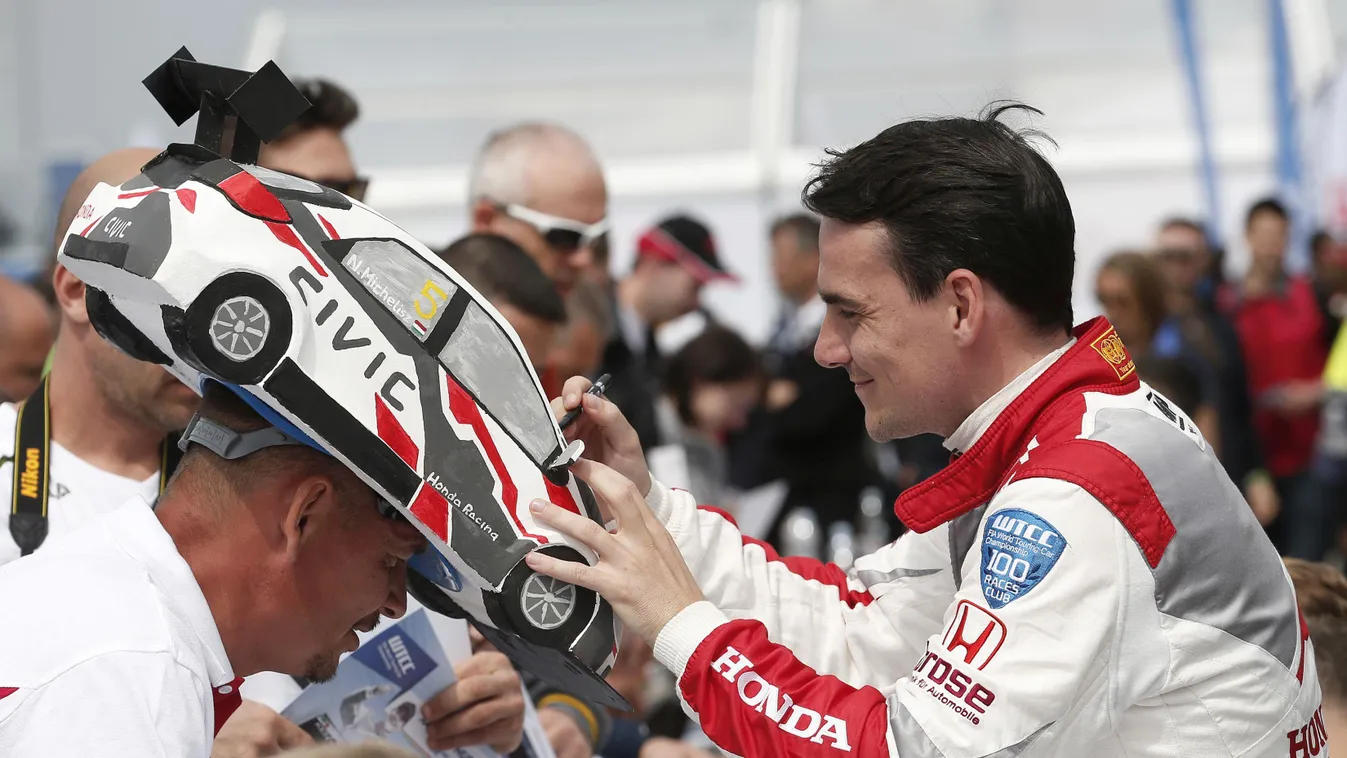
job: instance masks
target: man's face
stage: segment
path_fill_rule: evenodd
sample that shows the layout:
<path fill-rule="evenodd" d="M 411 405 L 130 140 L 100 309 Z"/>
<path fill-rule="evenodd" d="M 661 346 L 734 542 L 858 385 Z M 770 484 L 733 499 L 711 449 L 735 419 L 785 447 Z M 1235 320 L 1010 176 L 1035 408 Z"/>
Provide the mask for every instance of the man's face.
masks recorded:
<path fill-rule="evenodd" d="M 877 442 L 929 432 L 950 433 L 944 424 L 955 404 L 954 392 L 959 370 L 958 349 L 951 333 L 959 317 L 944 288 L 927 302 L 916 302 L 889 262 L 890 239 L 878 222 L 854 226 L 827 219 L 822 224 L 818 290 L 829 306 L 815 347 L 815 358 L 822 366 L 844 368 L 855 385 L 855 391 L 865 407 L 867 431 Z"/>
<path fill-rule="evenodd" d="M 1141 309 L 1140 303 L 1132 283 L 1124 273 L 1111 268 L 1104 268 L 1098 274 L 1096 284 L 1096 296 L 1108 321 L 1113 325 L 1127 347 L 1139 354 L 1144 353 L 1148 345 L 1148 339 L 1146 321 Z"/>
<path fill-rule="evenodd" d="M 686 267 L 678 263 L 649 258 L 640 264 L 647 269 L 647 274 L 650 278 L 650 285 L 643 290 L 644 303 L 642 309 L 653 325 L 660 325 L 681 317 L 695 310 L 698 306 L 702 284 Z"/>
<path fill-rule="evenodd" d="M 350 151 L 340 132 L 329 128 L 317 128 L 299 133 L 282 141 L 263 146 L 258 161 L 263 167 L 322 183 L 338 184 L 354 180 L 357 175 Z"/>
<path fill-rule="evenodd" d="M 773 235 L 771 239 L 771 262 L 773 272 L 779 291 L 793 299 L 804 299 L 812 296 L 815 287 L 818 265 L 818 256 L 812 251 L 802 251 L 799 236 L 794 231 L 784 230 Z"/>
<path fill-rule="evenodd" d="M 733 382 L 703 384 L 692 389 L 690 406 L 697 428 L 705 434 L 716 438 L 744 429 L 750 413 L 759 403 L 762 393 L 761 383 L 754 377 Z"/>
<path fill-rule="evenodd" d="M 136 360 L 126 355 L 96 335 L 90 335 L 87 351 L 95 384 L 110 406 L 165 434 L 184 429 L 199 405 L 199 397 L 196 392 L 164 370 L 161 366 Z"/>
<path fill-rule="evenodd" d="M 1280 271 L 1283 265 L 1288 233 L 1288 225 L 1286 220 L 1276 213 L 1269 211 L 1256 213 L 1249 221 L 1246 236 L 1252 259 L 1252 266 L 1269 273 Z"/>
<path fill-rule="evenodd" d="M 408 522 L 383 516 L 377 510 L 375 493 L 363 484 L 354 483 L 332 496 L 347 501 L 311 523 L 296 560 L 288 566 L 293 578 L 284 630 L 277 629 L 278 638 L 283 635 L 295 641 L 296 662 L 305 677 L 321 682 L 334 677 L 341 654 L 354 650 L 359 643 L 356 631 L 370 631 L 382 615 L 398 619 L 406 610 L 406 562 L 426 544 L 419 532 Z"/>
<path fill-rule="evenodd" d="M 592 321 L 573 319 L 564 330 L 560 339 L 550 347 L 548 363 L 560 377 L 567 378 L 574 376 L 591 376 L 600 366 L 605 345 L 601 331 Z"/>
<path fill-rule="evenodd" d="M 540 374 L 556 337 L 558 325 L 527 313 L 509 303 L 492 301 L 492 303 L 519 336 L 531 363 Z"/>
<path fill-rule="evenodd" d="M 1157 236 L 1158 259 L 1166 279 L 1170 286 L 1181 292 L 1193 293 L 1210 266 L 1210 256 L 1203 233 L 1185 226 L 1174 225 L 1162 228 Z"/>
<path fill-rule="evenodd" d="M 521 204 L 542 214 L 590 226 L 603 220 L 607 213 L 606 187 L 602 173 L 589 156 L 572 154 L 567 149 L 554 152 L 535 151 L 532 165 L 528 169 L 528 201 Z M 475 231 L 493 232 L 511 239 L 530 255 L 564 295 L 570 291 L 579 277 L 592 266 L 593 252 L 590 246 L 560 247 L 549 243 L 537 226 L 509 215 L 502 209 L 487 204 L 477 210 L 474 219 Z"/>

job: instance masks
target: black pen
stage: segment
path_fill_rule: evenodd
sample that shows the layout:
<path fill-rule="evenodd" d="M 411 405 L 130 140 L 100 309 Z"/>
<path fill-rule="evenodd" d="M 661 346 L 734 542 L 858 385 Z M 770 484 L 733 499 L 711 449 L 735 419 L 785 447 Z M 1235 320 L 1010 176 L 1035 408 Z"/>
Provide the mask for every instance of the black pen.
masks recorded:
<path fill-rule="evenodd" d="M 603 395 L 611 378 L 610 374 L 605 373 L 597 379 L 591 387 L 585 394 L 599 396 Z M 565 414 L 559 423 L 559 428 L 563 430 L 576 421 L 582 412 L 583 408 L 583 403 Z"/>

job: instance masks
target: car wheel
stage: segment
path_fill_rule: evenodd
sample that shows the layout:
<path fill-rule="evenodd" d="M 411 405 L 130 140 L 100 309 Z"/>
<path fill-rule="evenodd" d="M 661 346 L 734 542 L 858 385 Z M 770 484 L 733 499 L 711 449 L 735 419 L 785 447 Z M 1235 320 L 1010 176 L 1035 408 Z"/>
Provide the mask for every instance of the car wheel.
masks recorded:
<path fill-rule="evenodd" d="M 242 385 L 257 384 L 277 365 L 288 347 L 292 331 L 292 314 L 285 296 L 277 286 L 262 276 L 245 272 L 234 272 L 220 277 L 206 287 L 189 307 L 178 322 L 178 344 L 184 344 L 197 369 L 225 382 Z"/>
<path fill-rule="evenodd" d="M 590 622 L 599 597 L 591 590 L 566 583 L 534 571 L 521 561 L 506 579 L 501 593 L 495 599 L 514 632 L 530 642 L 566 650 Z M 559 559 L 585 563 L 583 557 L 572 548 L 563 546 L 545 546 L 538 551 Z"/>

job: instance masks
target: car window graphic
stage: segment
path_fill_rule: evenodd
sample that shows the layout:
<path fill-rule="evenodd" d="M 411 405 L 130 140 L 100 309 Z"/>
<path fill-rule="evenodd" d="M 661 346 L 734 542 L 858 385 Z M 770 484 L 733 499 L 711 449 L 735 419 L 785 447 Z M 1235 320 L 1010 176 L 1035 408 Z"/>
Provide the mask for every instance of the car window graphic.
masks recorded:
<path fill-rule="evenodd" d="M 462 319 L 438 357 L 444 366 L 516 440 L 538 466 L 543 466 L 559 444 L 552 418 L 535 385 L 529 368 L 501 326 L 476 302 L 468 304 Z"/>
<path fill-rule="evenodd" d="M 342 260 L 342 265 L 355 276 L 363 288 L 369 292 L 419 340 L 424 342 L 447 310 L 446 306 L 459 288 L 451 279 L 397 241 L 389 240 L 362 240 L 354 243 Z"/>

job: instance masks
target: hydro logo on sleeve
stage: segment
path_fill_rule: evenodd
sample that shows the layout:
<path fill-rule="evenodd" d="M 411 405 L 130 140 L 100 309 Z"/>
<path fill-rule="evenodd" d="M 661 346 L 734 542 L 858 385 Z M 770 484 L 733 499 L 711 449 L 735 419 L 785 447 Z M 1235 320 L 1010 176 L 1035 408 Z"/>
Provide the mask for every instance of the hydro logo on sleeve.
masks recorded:
<path fill-rule="evenodd" d="M 999 609 L 1032 590 L 1051 570 L 1067 546 L 1067 542 L 1058 530 L 1043 518 L 1023 509 L 1012 508 L 995 512 L 986 523 L 982 547 L 981 582 L 984 596 L 991 609 Z"/>

